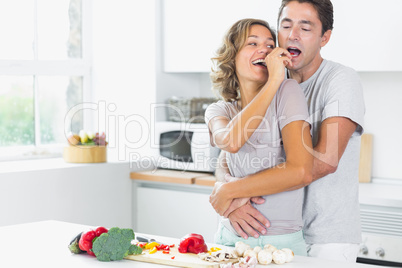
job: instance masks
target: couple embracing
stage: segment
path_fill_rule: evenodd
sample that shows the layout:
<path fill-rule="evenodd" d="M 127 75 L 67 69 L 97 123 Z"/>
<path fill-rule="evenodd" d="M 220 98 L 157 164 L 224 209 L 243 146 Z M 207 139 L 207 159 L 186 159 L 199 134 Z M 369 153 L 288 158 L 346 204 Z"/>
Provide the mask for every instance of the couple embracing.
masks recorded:
<path fill-rule="evenodd" d="M 211 204 L 222 217 L 215 239 L 216 243 L 233 246 L 237 241 L 244 241 L 251 246 L 263 246 L 268 243 L 280 248 L 289 247 L 298 255 L 310 256 L 342 261 L 355 262 L 361 237 L 358 195 L 358 170 L 360 147 L 360 137 L 363 132 L 364 104 L 362 89 L 357 73 L 349 67 L 321 58 L 320 50 L 330 41 L 333 24 L 333 8 L 330 0 L 283 0 L 279 11 L 278 22 L 278 38 L 266 21 L 253 19 L 244 19 L 237 22 L 229 29 L 214 59 L 216 65 L 211 75 L 213 86 L 223 99 L 209 106 L 204 116 L 210 132 L 212 145 L 221 148 L 220 165 L 215 174 L 218 180 L 210 197 Z"/>

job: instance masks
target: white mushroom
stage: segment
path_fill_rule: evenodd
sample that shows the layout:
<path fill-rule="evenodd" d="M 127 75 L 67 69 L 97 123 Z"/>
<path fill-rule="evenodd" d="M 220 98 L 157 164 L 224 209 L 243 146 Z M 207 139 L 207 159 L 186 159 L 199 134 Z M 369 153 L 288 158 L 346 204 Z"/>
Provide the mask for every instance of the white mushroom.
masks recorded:
<path fill-rule="evenodd" d="M 251 249 L 248 249 L 243 253 L 243 257 L 247 257 L 248 256 L 252 257 L 257 258 L 257 254 L 254 250 L 250 248 Z"/>
<path fill-rule="evenodd" d="M 264 249 L 259 252 L 257 256 L 258 258 L 258 262 L 261 264 L 270 264 L 272 261 L 272 252 L 270 250 Z"/>
<path fill-rule="evenodd" d="M 273 252 L 274 251 L 278 249 L 274 246 L 270 244 L 266 244 L 264 247 L 264 249 L 267 249 Z"/>
<path fill-rule="evenodd" d="M 261 247 L 258 246 L 254 247 L 253 251 L 254 250 L 257 254 L 263 249 Z"/>
<path fill-rule="evenodd" d="M 205 260 L 208 255 L 209 257 L 209 254 L 207 253 L 199 253 L 198 255 L 201 260 Z"/>
<path fill-rule="evenodd" d="M 246 257 L 240 258 L 239 262 L 235 264 L 234 265 L 235 268 L 241 267 L 245 267 L 250 268 L 256 267 L 257 264 L 258 266 L 258 261 L 256 257 L 252 257 L 248 256 Z"/>
<path fill-rule="evenodd" d="M 284 264 L 286 262 L 287 256 L 285 252 L 281 250 L 275 250 L 272 254 L 273 259 L 274 263 L 279 264 Z"/>
<path fill-rule="evenodd" d="M 243 241 L 239 241 L 235 243 L 235 247 L 240 247 L 242 245 L 246 245 Z"/>
<path fill-rule="evenodd" d="M 291 262 L 294 258 L 294 253 L 291 249 L 287 248 L 284 248 L 281 250 L 285 252 L 287 257 L 286 259 L 286 263 Z"/>
<path fill-rule="evenodd" d="M 251 249 L 251 247 L 243 242 L 242 241 L 238 241 L 237 243 L 236 241 L 235 248 L 235 253 L 240 257 L 244 256 L 243 255 L 246 250 Z"/>

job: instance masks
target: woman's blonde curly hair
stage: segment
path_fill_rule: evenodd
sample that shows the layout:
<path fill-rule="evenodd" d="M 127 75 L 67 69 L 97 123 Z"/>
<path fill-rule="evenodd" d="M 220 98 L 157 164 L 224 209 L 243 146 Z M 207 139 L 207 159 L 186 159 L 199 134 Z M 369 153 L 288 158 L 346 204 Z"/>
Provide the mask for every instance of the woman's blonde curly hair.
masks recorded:
<path fill-rule="evenodd" d="M 253 19 L 250 18 L 237 21 L 228 31 L 224 37 L 222 45 L 216 52 L 216 56 L 211 59 L 215 64 L 215 70 L 213 67 L 210 76 L 211 78 L 213 90 L 226 101 L 232 101 L 240 99 L 239 82 L 236 73 L 235 62 L 235 58 L 239 50 L 244 46 L 249 34 L 250 27 L 253 25 L 261 25 L 266 27 L 271 33 L 274 41 L 276 44 L 276 34 L 266 21 L 258 19 Z"/>

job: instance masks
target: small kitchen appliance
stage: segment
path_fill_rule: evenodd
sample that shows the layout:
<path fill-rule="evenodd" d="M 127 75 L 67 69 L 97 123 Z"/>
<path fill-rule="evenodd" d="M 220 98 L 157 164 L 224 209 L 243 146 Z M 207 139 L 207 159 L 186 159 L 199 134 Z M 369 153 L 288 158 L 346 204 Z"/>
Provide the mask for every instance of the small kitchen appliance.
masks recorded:
<path fill-rule="evenodd" d="M 151 137 L 154 149 L 155 163 L 158 168 L 174 169 L 178 170 L 204 172 L 213 172 L 215 169 L 220 150 L 217 148 L 211 146 L 210 141 L 209 131 L 205 123 L 167 122 L 169 121 L 155 122 L 155 129 Z"/>

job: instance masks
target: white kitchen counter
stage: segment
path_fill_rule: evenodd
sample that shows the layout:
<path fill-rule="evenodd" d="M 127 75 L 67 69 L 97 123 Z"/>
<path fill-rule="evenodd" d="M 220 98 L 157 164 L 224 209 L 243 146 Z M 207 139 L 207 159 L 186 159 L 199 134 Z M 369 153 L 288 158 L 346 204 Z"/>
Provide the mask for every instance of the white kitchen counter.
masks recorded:
<path fill-rule="evenodd" d="M 359 200 L 360 204 L 379 206 L 402 208 L 402 184 L 394 184 L 372 183 L 360 183 L 359 188 Z"/>
<path fill-rule="evenodd" d="M 82 231 L 87 230 L 91 226 L 55 221 L 45 221 L 32 223 L 2 227 L 0 229 L 0 250 L 1 254 L 0 263 L 0 267 L 77 267 L 81 268 L 90 267 L 140 267 L 144 268 L 151 267 L 169 267 L 167 266 L 126 260 L 111 262 L 100 262 L 95 258 L 86 254 L 71 254 L 67 246 L 73 237 Z M 280 267 L 287 268 L 340 268 L 338 267 L 347 268 L 374 268 L 379 266 L 360 264 L 342 263 L 307 257 L 296 256 L 293 262 L 285 264 Z M 177 244 L 179 240 L 176 238 L 154 237 L 159 240 Z M 260 265 L 257 267 L 270 267 L 268 266 Z M 124 228 L 123 225 L 118 227 Z"/>

